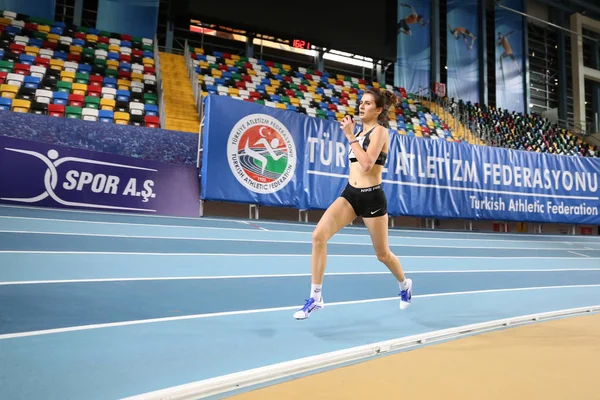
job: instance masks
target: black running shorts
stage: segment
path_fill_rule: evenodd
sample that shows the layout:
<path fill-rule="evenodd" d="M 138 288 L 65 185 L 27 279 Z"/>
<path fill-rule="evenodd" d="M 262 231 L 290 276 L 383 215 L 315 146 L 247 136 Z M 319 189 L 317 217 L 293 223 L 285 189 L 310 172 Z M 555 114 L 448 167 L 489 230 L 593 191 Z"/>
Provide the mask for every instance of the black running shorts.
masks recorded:
<path fill-rule="evenodd" d="M 340 196 L 344 198 L 351 204 L 357 216 L 368 218 L 382 216 L 387 214 L 387 199 L 384 191 L 381 185 L 364 188 L 356 188 L 348 184 Z"/>

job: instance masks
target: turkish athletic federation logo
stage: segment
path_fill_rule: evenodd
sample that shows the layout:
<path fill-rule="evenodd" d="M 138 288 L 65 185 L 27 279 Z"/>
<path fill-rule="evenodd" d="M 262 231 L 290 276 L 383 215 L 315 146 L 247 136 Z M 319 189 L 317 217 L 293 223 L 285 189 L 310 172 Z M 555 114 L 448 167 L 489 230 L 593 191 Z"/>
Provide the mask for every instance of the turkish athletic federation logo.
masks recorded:
<path fill-rule="evenodd" d="M 275 118 L 264 114 L 252 114 L 240 120 L 232 129 L 228 140 L 227 153 L 228 161 L 233 174 L 240 183 L 249 190 L 259 193 L 266 194 L 273 193 L 285 187 L 291 180 L 295 171 L 297 158 L 296 151 L 292 136 L 285 126 Z"/>

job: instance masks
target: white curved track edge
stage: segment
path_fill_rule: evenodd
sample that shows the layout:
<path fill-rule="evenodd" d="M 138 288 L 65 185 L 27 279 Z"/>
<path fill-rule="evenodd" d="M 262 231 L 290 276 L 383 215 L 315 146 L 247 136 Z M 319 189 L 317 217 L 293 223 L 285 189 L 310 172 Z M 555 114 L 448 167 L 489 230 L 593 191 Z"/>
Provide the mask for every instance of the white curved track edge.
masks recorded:
<path fill-rule="evenodd" d="M 255 385 L 321 369 L 351 362 L 432 342 L 451 339 L 513 325 L 526 324 L 536 321 L 547 320 L 564 316 L 600 312 L 600 305 L 589 306 L 514 317 L 467 325 L 414 335 L 370 344 L 290 361 L 221 376 L 124 398 L 123 400 L 194 400 L 217 395 Z"/>

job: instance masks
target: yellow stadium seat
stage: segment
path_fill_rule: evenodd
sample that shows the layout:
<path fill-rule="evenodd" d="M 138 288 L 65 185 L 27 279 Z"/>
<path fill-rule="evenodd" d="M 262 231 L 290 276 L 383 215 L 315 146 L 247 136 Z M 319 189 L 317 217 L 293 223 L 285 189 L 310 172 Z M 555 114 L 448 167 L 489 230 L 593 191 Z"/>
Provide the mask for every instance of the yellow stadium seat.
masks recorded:
<path fill-rule="evenodd" d="M 271 73 L 275 75 L 279 74 L 280 71 L 279 68 L 275 67 L 270 67 L 270 69 Z"/>
<path fill-rule="evenodd" d="M 19 90 L 19 87 L 15 85 L 3 84 L 0 87 L 0 91 L 1 97 L 9 98 L 13 98 L 14 99 Z"/>
<path fill-rule="evenodd" d="M 75 78 L 75 72 L 66 71 L 62 71 L 61 74 L 61 80 L 67 82 L 73 82 Z"/>
<path fill-rule="evenodd" d="M 72 93 L 74 94 L 83 95 L 85 96 L 87 92 L 87 86 L 86 84 L 78 83 L 74 83 L 72 86 Z"/>
<path fill-rule="evenodd" d="M 87 34 L 86 36 L 86 40 L 90 42 L 95 43 L 98 41 L 98 36 L 96 35 L 91 34 Z"/>
<path fill-rule="evenodd" d="M 60 39 L 60 36 L 57 34 L 48 34 L 47 37 L 47 41 L 54 43 L 58 43 Z"/>
<path fill-rule="evenodd" d="M 235 61 L 239 61 L 241 59 L 239 55 L 233 54 L 231 55 L 231 59 Z"/>
<path fill-rule="evenodd" d="M 357 94 L 355 93 L 350 93 L 349 96 L 349 98 L 353 100 L 357 100 Z"/>
<path fill-rule="evenodd" d="M 202 69 L 208 69 L 209 67 L 209 63 L 205 61 L 200 61 L 199 63 L 199 67 Z"/>
<path fill-rule="evenodd" d="M 119 61 L 115 60 L 109 60 L 106 62 L 108 70 L 109 69 L 112 69 L 117 70 L 119 66 Z"/>
<path fill-rule="evenodd" d="M 34 46 L 26 46 L 25 49 L 25 54 L 30 55 L 36 57 L 38 56 L 39 52 L 40 49 Z"/>
<path fill-rule="evenodd" d="M 0 17 L 0 26 L 10 26 L 12 22 L 12 19 L 8 18 Z"/>
<path fill-rule="evenodd" d="M 290 98 L 290 100 L 291 104 L 295 106 L 299 106 L 300 104 L 300 99 L 293 97 L 294 98 Z"/>
<path fill-rule="evenodd" d="M 225 64 L 230 67 L 235 66 L 235 61 L 232 59 L 225 59 Z"/>
<path fill-rule="evenodd" d="M 378 88 L 380 88 L 380 84 L 377 82 L 373 82 L 373 87 Z"/>
<path fill-rule="evenodd" d="M 344 118 L 345 115 L 342 113 L 338 112 L 336 113 L 335 114 L 336 118 L 338 121 Z"/>
<path fill-rule="evenodd" d="M 275 95 L 276 91 L 276 89 L 270 86 L 267 86 L 266 89 L 267 94 L 271 95 Z"/>
<path fill-rule="evenodd" d="M 286 71 L 289 71 L 293 68 L 290 65 L 286 64 L 282 64 L 282 68 Z"/>
<path fill-rule="evenodd" d="M 314 96 L 314 100 L 318 102 L 321 102 L 322 100 L 322 95 L 320 94 L 315 94 Z"/>
<path fill-rule="evenodd" d="M 115 112 L 114 115 L 114 119 L 116 124 L 127 125 L 129 124 L 130 116 L 130 114 L 129 113 L 121 112 Z"/>
<path fill-rule="evenodd" d="M 274 88 L 279 88 L 281 84 L 281 82 L 277 80 L 273 79 L 271 79 L 270 82 L 271 82 L 271 86 L 276 87 Z"/>
<path fill-rule="evenodd" d="M 358 87 L 359 85 L 359 89 L 366 90 L 366 85 L 364 84 L 359 84 Z"/>
<path fill-rule="evenodd" d="M 53 69 L 60 71 L 62 71 L 64 66 L 64 61 L 59 59 L 51 59 L 49 63 L 50 68 Z"/>
<path fill-rule="evenodd" d="M 202 54 L 203 56 L 204 52 L 204 49 L 202 48 L 196 48 L 198 47 L 194 48 L 194 52 L 197 54 Z"/>
<path fill-rule="evenodd" d="M 31 101 L 27 100 L 18 99 L 14 99 L 12 102 L 12 106 L 11 108 L 13 112 L 25 113 L 29 113 L 29 112 L 31 105 Z"/>
<path fill-rule="evenodd" d="M 130 90 L 131 84 L 130 80 L 120 79 L 117 82 L 117 89 L 120 90 Z"/>
<path fill-rule="evenodd" d="M 83 50 L 81 46 L 76 46 L 72 45 L 74 46 L 70 46 L 70 53 L 77 54 L 81 54 Z"/>
<path fill-rule="evenodd" d="M 311 85 L 312 86 L 308 86 L 307 89 L 308 92 L 315 93 L 316 91 L 316 87 Z"/>
<path fill-rule="evenodd" d="M 134 72 L 131 75 L 131 80 L 134 82 L 143 82 L 143 74 Z M 203 75 L 199 75 L 200 78 L 201 76 L 203 80 L 204 76 Z"/>
<path fill-rule="evenodd" d="M 284 109 L 284 110 L 286 109 L 286 105 L 282 103 L 276 103 L 276 108 L 280 109 Z"/>
<path fill-rule="evenodd" d="M 350 107 L 348 107 L 346 112 L 348 112 L 346 113 L 354 116 L 355 114 L 355 109 Z"/>
<path fill-rule="evenodd" d="M 328 81 L 328 83 L 333 84 L 337 83 L 336 82 L 336 79 L 334 78 L 329 78 Z"/>
<path fill-rule="evenodd" d="M 112 44 L 110 45 L 109 46 L 109 52 L 113 52 L 120 53 L 120 46 Z"/>
<path fill-rule="evenodd" d="M 248 69 L 247 71 L 249 76 L 257 76 L 257 72 L 256 71 L 252 69 Z"/>
<path fill-rule="evenodd" d="M 228 92 L 231 96 L 239 96 L 239 89 L 237 88 L 230 88 L 229 87 Z"/>
<path fill-rule="evenodd" d="M 153 67 L 155 64 L 154 60 L 151 58 L 143 58 L 143 65 L 146 67 Z"/>
<path fill-rule="evenodd" d="M 46 25 L 38 25 L 38 30 L 39 32 L 48 34 L 50 31 L 50 26 Z"/>
<path fill-rule="evenodd" d="M 113 111 L 116 104 L 116 102 L 114 99 L 102 98 L 100 101 L 100 109 L 103 110 Z"/>
<path fill-rule="evenodd" d="M 398 130 L 399 134 L 406 135 L 406 131 L 404 130 L 399 130 L 399 132 Z"/>

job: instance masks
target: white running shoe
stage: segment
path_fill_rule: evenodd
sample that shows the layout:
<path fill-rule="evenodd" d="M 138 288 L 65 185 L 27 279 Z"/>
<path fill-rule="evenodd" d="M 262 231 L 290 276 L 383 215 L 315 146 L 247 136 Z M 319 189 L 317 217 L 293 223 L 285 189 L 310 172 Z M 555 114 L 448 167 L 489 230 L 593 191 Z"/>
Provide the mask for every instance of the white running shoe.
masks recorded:
<path fill-rule="evenodd" d="M 307 299 L 305 304 L 302 309 L 294 313 L 294 318 L 298 320 L 303 320 L 308 318 L 311 313 L 320 309 L 324 308 L 325 305 L 323 297 L 320 302 L 315 301 L 315 299 L 311 297 L 310 299 Z"/>
<path fill-rule="evenodd" d="M 410 306 L 412 297 L 412 279 L 407 279 L 407 282 L 408 286 L 406 290 L 402 290 L 399 295 L 400 295 L 401 299 L 400 304 L 400 309 L 406 309 Z"/>

